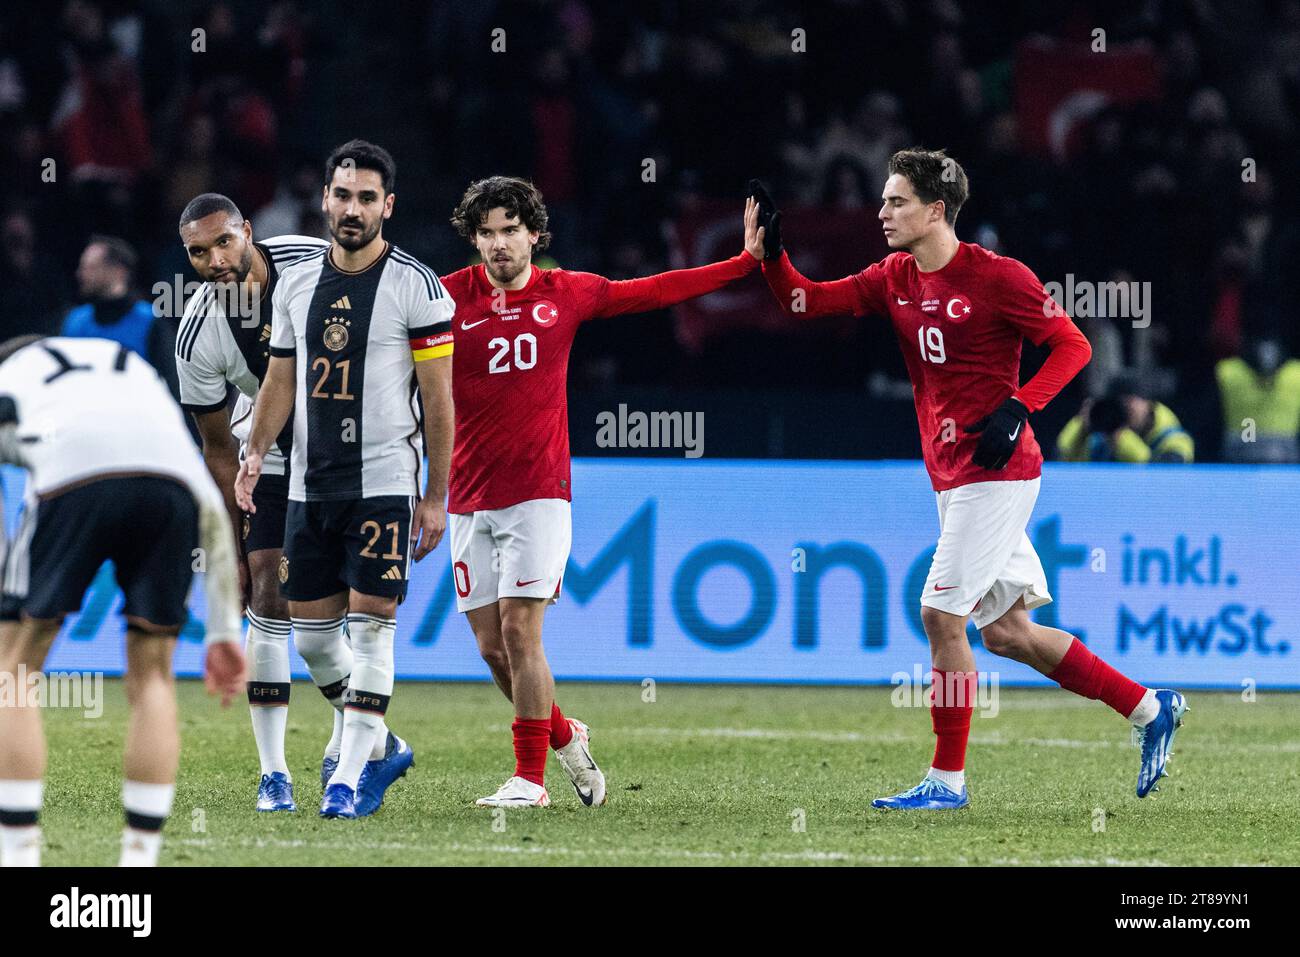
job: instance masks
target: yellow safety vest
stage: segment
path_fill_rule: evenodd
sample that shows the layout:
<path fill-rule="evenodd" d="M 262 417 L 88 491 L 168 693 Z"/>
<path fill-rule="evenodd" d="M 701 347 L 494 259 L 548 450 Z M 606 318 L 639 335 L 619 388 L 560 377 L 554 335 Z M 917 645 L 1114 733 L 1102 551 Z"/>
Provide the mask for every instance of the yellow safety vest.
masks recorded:
<path fill-rule="evenodd" d="M 1156 460 L 1173 460 L 1189 463 L 1194 460 L 1194 443 L 1190 435 L 1183 429 L 1177 416 L 1165 405 L 1156 401 L 1153 405 L 1153 424 L 1144 436 L 1126 427 L 1115 432 L 1113 445 L 1094 438 L 1085 427 L 1081 416 L 1073 417 L 1061 431 L 1057 441 L 1058 452 L 1062 460 L 1081 462 L 1100 460 L 1133 463 L 1141 463 Z"/>

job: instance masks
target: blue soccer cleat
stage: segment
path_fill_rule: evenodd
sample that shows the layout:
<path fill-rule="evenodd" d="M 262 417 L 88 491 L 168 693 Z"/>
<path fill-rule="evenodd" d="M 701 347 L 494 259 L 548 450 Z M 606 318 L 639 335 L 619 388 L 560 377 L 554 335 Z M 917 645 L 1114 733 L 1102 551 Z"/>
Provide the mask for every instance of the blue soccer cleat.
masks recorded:
<path fill-rule="evenodd" d="M 324 818 L 340 818 L 351 819 L 357 816 L 355 804 L 355 792 L 345 784 L 339 783 L 327 787 L 323 796 L 319 815 Z"/>
<path fill-rule="evenodd" d="M 414 753 L 408 744 L 390 731 L 387 738 L 385 755 L 381 759 L 368 761 L 364 768 L 358 784 L 356 806 L 357 817 L 370 816 L 382 806 L 386 790 L 414 764 Z"/>
<path fill-rule="evenodd" d="M 1177 730 L 1182 725 L 1182 717 L 1189 709 L 1185 697 L 1176 691 L 1163 689 L 1154 691 L 1160 709 L 1157 715 L 1149 724 L 1137 728 L 1137 735 L 1141 748 L 1141 762 L 1136 791 L 1137 797 L 1142 798 L 1152 791 L 1158 791 L 1157 781 L 1163 776 L 1167 776 L 1166 765 L 1172 754 L 1171 749 Z"/>
<path fill-rule="evenodd" d="M 257 810 L 261 812 L 296 811 L 292 783 L 285 773 L 276 771 L 269 775 L 263 774 L 260 780 L 257 799 Z"/>
<path fill-rule="evenodd" d="M 322 788 L 327 787 L 329 782 L 338 766 L 339 760 L 338 755 L 331 756 L 327 755 L 323 757 L 321 765 L 321 782 Z"/>
<path fill-rule="evenodd" d="M 928 776 L 918 785 L 895 796 L 873 799 L 872 807 L 886 809 L 955 810 L 966 806 L 969 802 L 967 790 L 964 785 L 960 793 L 954 791 L 939 781 Z"/>

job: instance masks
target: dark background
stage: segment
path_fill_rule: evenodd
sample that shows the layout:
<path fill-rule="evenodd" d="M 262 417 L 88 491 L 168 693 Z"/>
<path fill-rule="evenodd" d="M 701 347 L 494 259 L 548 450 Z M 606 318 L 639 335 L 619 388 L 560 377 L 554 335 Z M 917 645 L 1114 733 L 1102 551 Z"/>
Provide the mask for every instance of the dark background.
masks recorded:
<path fill-rule="evenodd" d="M 1300 2 L 911 3 L 869 0 L 597 3 L 579 0 L 451 3 L 7 2 L 0 13 L 0 318 L 6 334 L 55 330 L 79 296 L 73 272 L 89 234 L 121 235 L 140 251 L 139 289 L 192 276 L 175 234 L 178 212 L 192 195 L 212 189 L 234 197 L 259 236 L 318 231 L 324 155 L 353 135 L 376 140 L 398 159 L 397 208 L 386 234 L 445 274 L 470 261 L 472 251 L 450 230 L 448 214 L 469 180 L 498 172 L 533 177 L 551 210 L 553 263 L 624 279 L 706 260 L 690 256 L 692 229 L 734 204 L 734 252 L 739 252 L 741 199 L 749 176 L 762 176 L 791 215 L 786 237 L 795 262 L 816 279 L 836 278 L 881 257 L 876 215 L 888 155 L 910 145 L 947 148 L 968 170 L 973 196 L 958 220 L 958 236 L 1023 260 L 1045 281 L 1122 279 L 1152 283 L 1153 326 L 1079 319 L 1097 350 L 1091 368 L 1034 421 L 1045 451 L 1084 396 L 1123 370 L 1140 372 L 1198 440 L 1198 459 L 1214 459 L 1220 437 L 1212 364 L 1260 334 L 1276 335 L 1296 354 L 1297 148 L 1300 137 Z M 774 304 L 761 302 L 748 322 L 705 327 L 688 311 L 593 323 L 579 333 L 570 370 L 573 453 L 597 454 L 595 413 L 615 408 L 705 412 L 707 456 L 871 458 L 917 456 L 916 423 L 894 334 L 878 319 L 783 326 Z M 1070 93 L 1094 92 L 1056 149 L 1043 142 L 1044 117 L 1064 117 Z M 793 29 L 805 30 L 806 53 L 791 51 Z M 506 53 L 490 50 L 496 28 L 505 31 Z M 55 182 L 41 180 L 44 159 L 55 159 Z M 1090 49 L 1096 28 L 1105 30 L 1105 53 Z M 1043 358 L 1027 344 L 1026 377 Z M 1255 161 L 1255 181 L 1242 182 L 1243 159 Z M 205 52 L 193 52 L 193 29 L 204 30 Z M 643 181 L 644 160 L 654 159 L 654 182 Z"/>

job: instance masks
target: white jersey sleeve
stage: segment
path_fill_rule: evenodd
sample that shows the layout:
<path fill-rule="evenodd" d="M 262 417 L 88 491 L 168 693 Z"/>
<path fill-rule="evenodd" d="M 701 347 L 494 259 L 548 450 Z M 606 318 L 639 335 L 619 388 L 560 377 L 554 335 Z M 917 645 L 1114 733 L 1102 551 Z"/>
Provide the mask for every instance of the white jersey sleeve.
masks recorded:
<path fill-rule="evenodd" d="M 392 254 L 394 261 L 407 268 L 400 270 L 401 284 L 399 293 L 404 321 L 410 343 L 413 359 L 417 362 L 451 355 L 453 351 L 452 319 L 455 311 L 455 303 L 435 273 L 427 266 L 403 251 L 395 248 Z"/>
<path fill-rule="evenodd" d="M 187 303 L 178 333 L 175 359 L 180 389 L 180 401 L 185 410 L 198 414 L 216 411 L 225 407 L 228 394 L 228 372 L 213 360 L 223 356 L 222 346 L 218 340 L 220 323 L 224 322 L 211 287 L 206 284 Z"/>
<path fill-rule="evenodd" d="M 286 288 L 289 284 L 282 278 L 272 294 L 272 328 L 270 340 L 271 357 L 296 357 L 296 340 L 291 318 L 287 309 L 286 296 Z"/>

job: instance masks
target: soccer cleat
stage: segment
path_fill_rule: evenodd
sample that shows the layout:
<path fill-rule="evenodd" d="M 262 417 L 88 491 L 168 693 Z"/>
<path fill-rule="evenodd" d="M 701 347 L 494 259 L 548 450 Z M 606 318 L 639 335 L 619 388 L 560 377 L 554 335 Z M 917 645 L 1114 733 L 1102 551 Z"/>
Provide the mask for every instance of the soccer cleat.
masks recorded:
<path fill-rule="evenodd" d="M 1147 725 L 1137 728 L 1137 737 L 1141 747 L 1141 762 L 1136 791 L 1137 797 L 1142 798 L 1154 790 L 1158 790 L 1157 781 L 1163 776 L 1167 776 L 1166 764 L 1172 753 L 1170 749 L 1185 712 L 1190 710 L 1183 695 L 1175 691 L 1163 689 L 1154 691 L 1160 708 L 1156 717 Z"/>
<path fill-rule="evenodd" d="M 329 782 L 338 766 L 339 760 L 338 754 L 331 756 L 327 755 L 323 757 L 321 765 L 321 782 L 322 788 L 327 787 Z"/>
<path fill-rule="evenodd" d="M 269 775 L 263 774 L 260 780 L 257 799 L 257 808 L 258 812 L 296 811 L 292 783 L 285 773 L 276 771 Z"/>
<path fill-rule="evenodd" d="M 320 813 L 321 818 L 344 818 L 349 819 L 357 817 L 355 792 L 345 784 L 340 783 L 329 785 L 326 789 L 321 802 Z"/>
<path fill-rule="evenodd" d="M 478 799 L 476 805 L 482 807 L 501 807 L 505 808 L 526 807 L 545 807 L 549 805 L 550 800 L 545 787 L 517 776 L 512 776 L 491 796 Z"/>
<path fill-rule="evenodd" d="M 371 815 L 382 806 L 386 790 L 414 764 L 414 753 L 408 744 L 390 731 L 387 738 L 385 756 L 380 759 L 367 761 L 358 783 L 356 803 L 356 816 L 362 817 Z"/>
<path fill-rule="evenodd" d="M 939 781 L 928 776 L 918 785 L 895 796 L 873 799 L 872 804 L 874 808 L 931 810 L 958 809 L 966 806 L 969 802 L 967 789 L 964 785 L 960 793 L 954 791 Z"/>
<path fill-rule="evenodd" d="M 590 731 L 584 723 L 574 719 L 568 719 L 573 733 L 571 741 L 562 748 L 556 750 L 556 756 L 569 778 L 580 800 L 588 807 L 604 805 L 606 799 L 606 784 L 604 776 L 594 761 L 589 749 Z"/>

